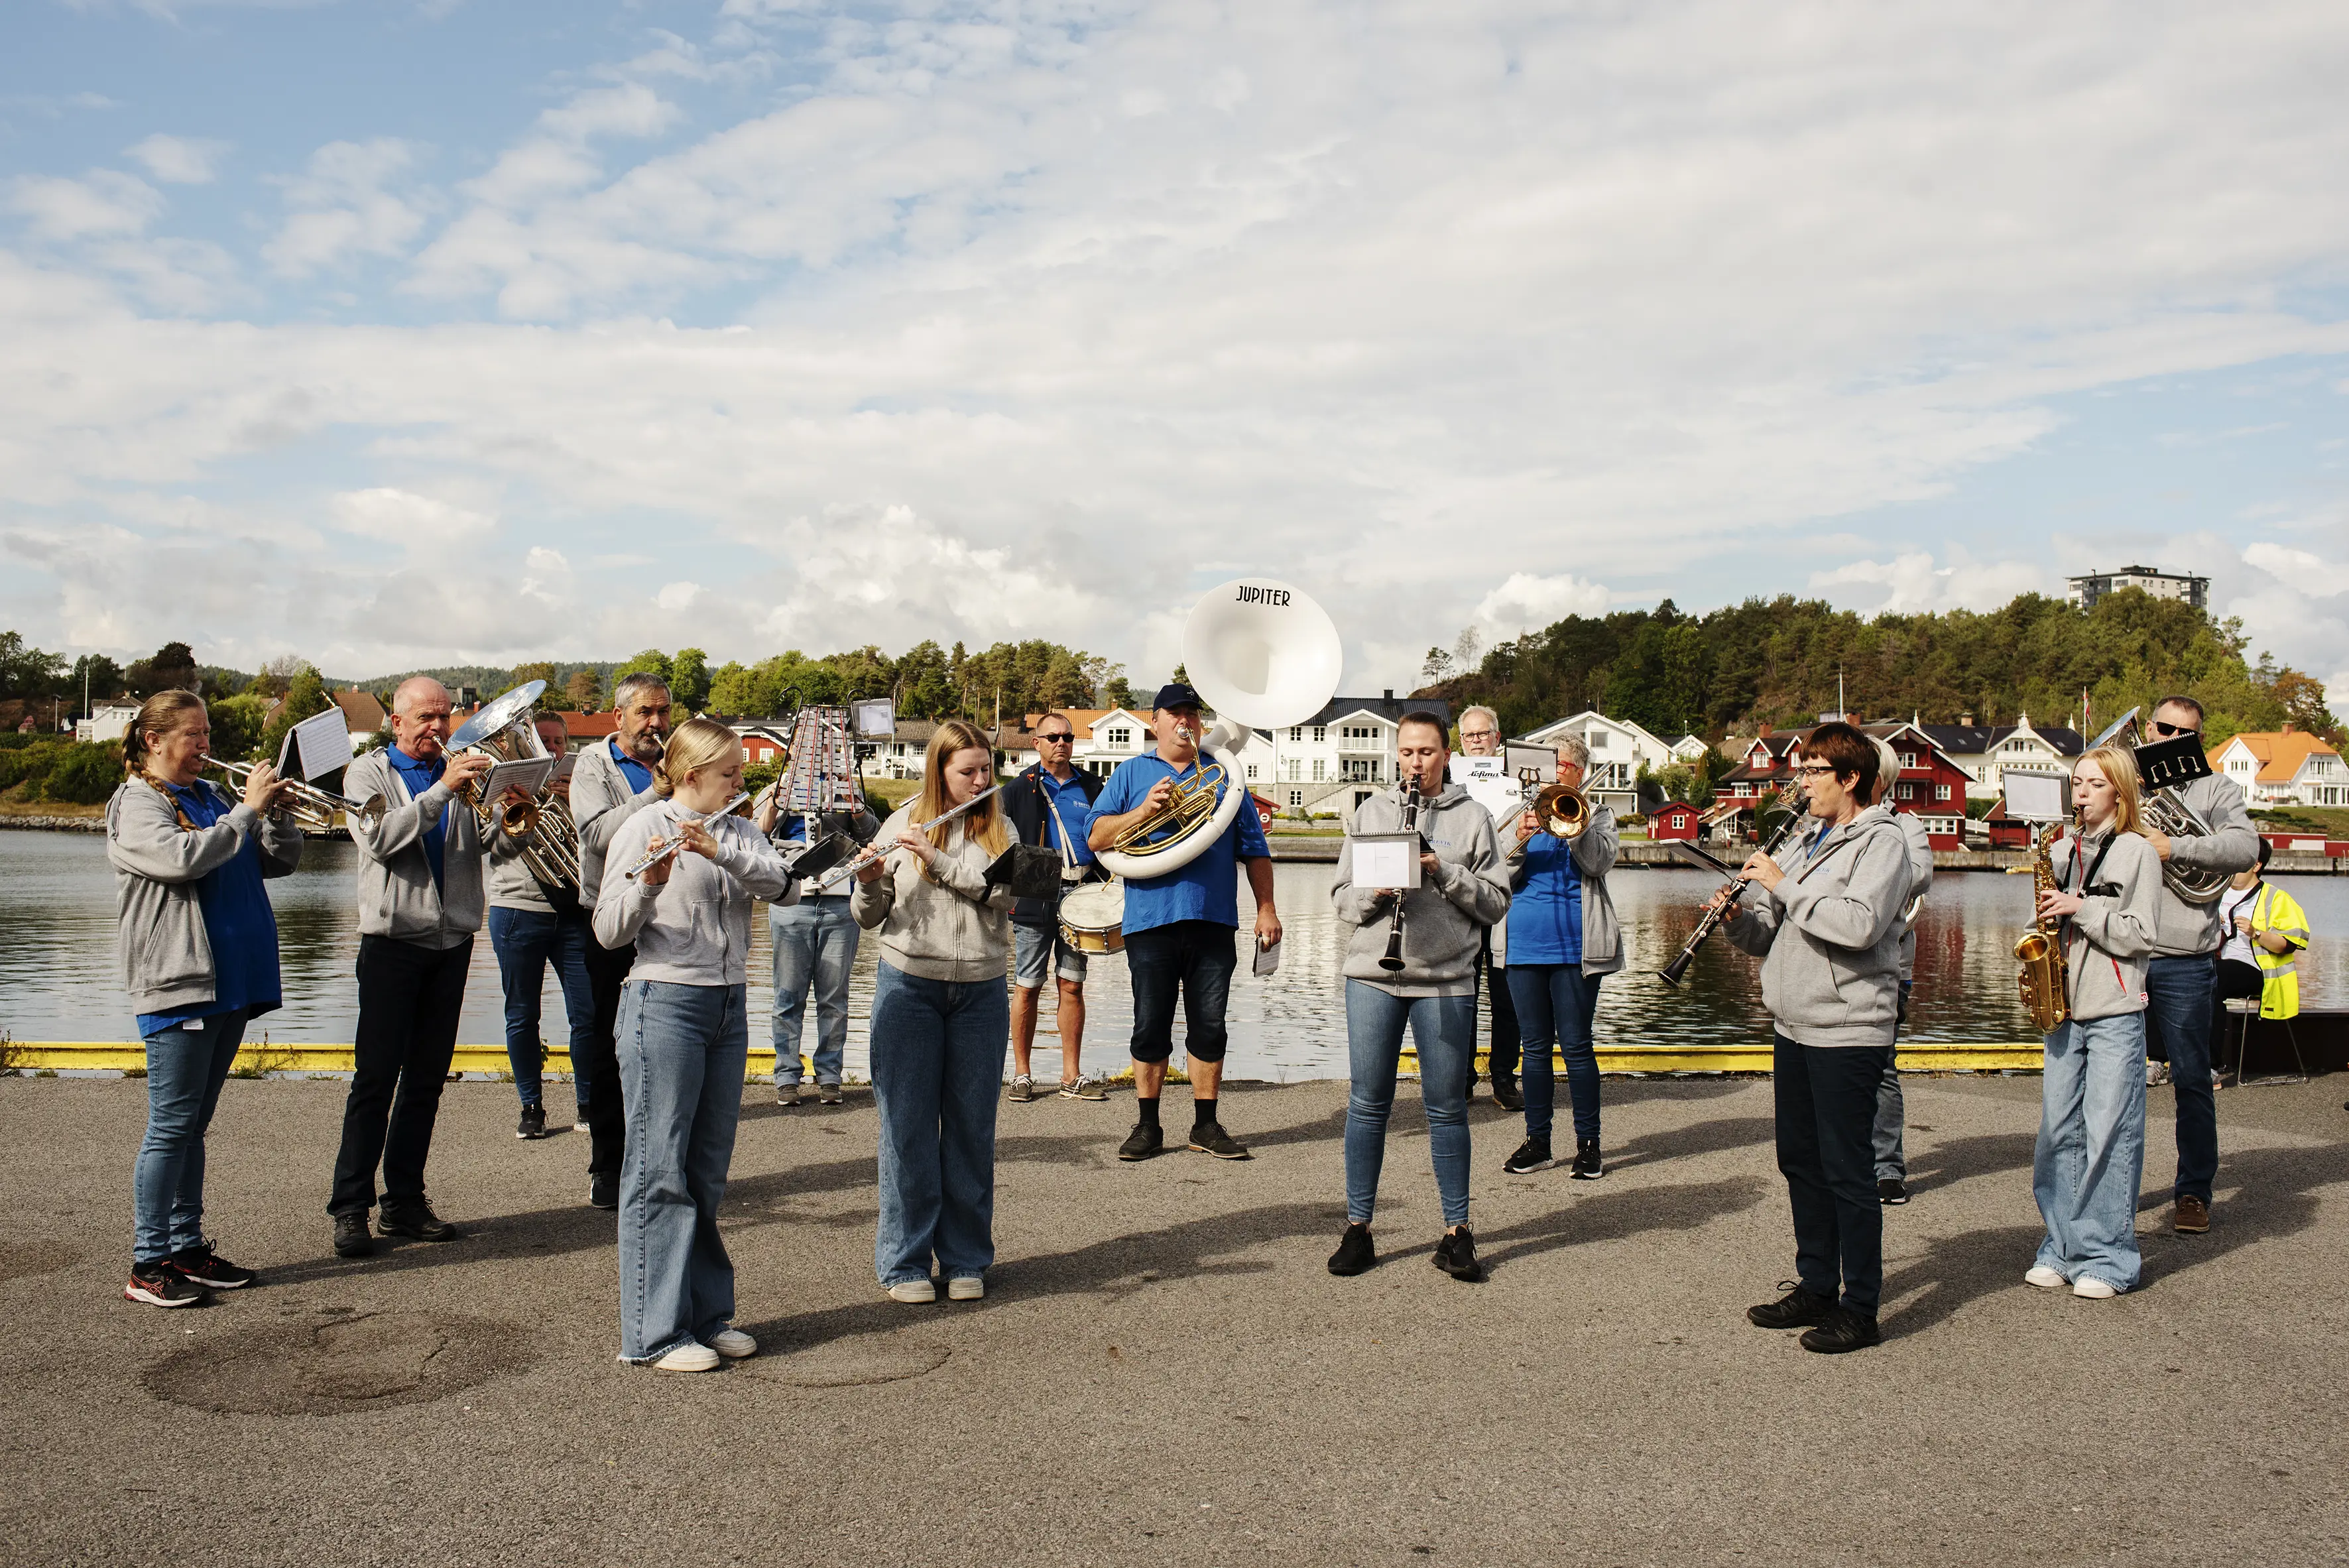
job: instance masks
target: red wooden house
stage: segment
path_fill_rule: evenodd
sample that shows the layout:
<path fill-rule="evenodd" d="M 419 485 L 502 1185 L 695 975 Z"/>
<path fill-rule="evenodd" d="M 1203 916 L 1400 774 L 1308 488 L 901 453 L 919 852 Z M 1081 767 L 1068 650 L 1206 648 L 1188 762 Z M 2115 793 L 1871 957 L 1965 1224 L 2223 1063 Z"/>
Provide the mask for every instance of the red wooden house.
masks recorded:
<path fill-rule="evenodd" d="M 1962 847 L 1967 775 L 1919 726 L 1904 722 L 1858 726 L 1863 733 L 1889 743 L 1903 762 L 1888 802 L 1897 810 L 1920 817 L 1934 851 L 1954 851 Z M 1802 729 L 1762 735 L 1750 744 L 1739 766 L 1725 776 L 1717 788 L 1717 798 L 1753 802 L 1792 785 L 1801 759 L 1803 743 L 1816 726 Z"/>
<path fill-rule="evenodd" d="M 1694 841 L 1700 836 L 1702 813 L 1698 809 L 1681 801 L 1671 801 L 1649 811 L 1649 836 L 1651 841 Z"/>

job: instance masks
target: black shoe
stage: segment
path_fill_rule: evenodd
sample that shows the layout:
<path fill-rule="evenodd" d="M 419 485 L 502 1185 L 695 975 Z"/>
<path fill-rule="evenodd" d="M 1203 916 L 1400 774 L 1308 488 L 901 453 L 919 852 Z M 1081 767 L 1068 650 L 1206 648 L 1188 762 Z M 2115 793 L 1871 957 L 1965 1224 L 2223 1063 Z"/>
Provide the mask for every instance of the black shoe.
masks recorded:
<path fill-rule="evenodd" d="M 1749 1307 L 1747 1316 L 1754 1326 L 1775 1330 L 1806 1326 L 1824 1323 L 1838 1308 L 1831 1298 L 1816 1295 L 1788 1282 L 1781 1282 L 1788 1286 L 1788 1293 L 1776 1302 Z"/>
<path fill-rule="evenodd" d="M 1125 1161 L 1140 1161 L 1164 1151 L 1163 1129 L 1157 1125 L 1138 1123 L 1117 1151 L 1117 1159 Z"/>
<path fill-rule="evenodd" d="M 1820 1354 L 1838 1354 L 1879 1345 L 1881 1337 L 1877 1319 L 1872 1315 L 1863 1315 L 1848 1308 L 1837 1305 L 1821 1323 L 1800 1336 L 1799 1342 L 1805 1349 Z"/>
<path fill-rule="evenodd" d="M 819 1103 L 825 1105 L 838 1105 L 843 1103 L 843 1087 L 839 1082 L 819 1084 L 818 1090 Z"/>
<path fill-rule="evenodd" d="M 523 1108 L 516 1130 L 516 1138 L 523 1140 L 539 1140 L 546 1137 L 546 1119 L 543 1105 L 527 1105 Z"/>
<path fill-rule="evenodd" d="M 1524 1107 L 1524 1100 L 1518 1086 L 1514 1078 L 1496 1078 L 1493 1080 L 1492 1090 L 1495 1101 L 1504 1111 L 1521 1112 Z"/>
<path fill-rule="evenodd" d="M 191 1283 L 164 1259 L 148 1263 L 134 1263 L 122 1294 L 125 1299 L 159 1307 L 170 1308 L 202 1305 L 210 1300 L 206 1291 Z"/>
<path fill-rule="evenodd" d="M 371 1255 L 375 1250 L 375 1240 L 369 1229 L 367 1212 L 363 1210 L 349 1210 L 336 1214 L 333 1243 L 335 1252 L 342 1257 L 352 1258 Z"/>
<path fill-rule="evenodd" d="M 1552 1156 L 1549 1142 L 1544 1139 L 1527 1138 L 1504 1163 L 1504 1172 L 1509 1174 L 1527 1174 L 1549 1169 L 1558 1163 Z"/>
<path fill-rule="evenodd" d="M 606 1211 L 617 1210 L 619 1197 L 619 1185 L 618 1173 L 612 1171 L 591 1172 L 591 1184 L 588 1202 L 591 1206 Z"/>
<path fill-rule="evenodd" d="M 377 1232 L 385 1236 L 398 1236 L 428 1243 L 442 1243 L 455 1240 L 460 1234 L 457 1227 L 439 1218 L 426 1200 L 420 1198 L 397 1205 L 387 1202 L 380 1208 L 377 1219 Z"/>
<path fill-rule="evenodd" d="M 1208 1153 L 1216 1158 L 1226 1160 L 1247 1160 L 1252 1158 L 1247 1146 L 1235 1140 L 1216 1120 L 1194 1124 L 1186 1145 L 1190 1150 Z"/>
<path fill-rule="evenodd" d="M 1577 1150 L 1572 1161 L 1570 1173 L 1571 1179 L 1589 1181 L 1602 1178 L 1605 1172 L 1601 1153 L 1600 1139 L 1578 1139 Z"/>
<path fill-rule="evenodd" d="M 1475 1255 L 1473 1233 L 1464 1225 L 1456 1231 L 1447 1232 L 1440 1238 L 1433 1257 L 1433 1265 L 1463 1282 L 1480 1283 L 1485 1279 L 1485 1270 Z"/>
<path fill-rule="evenodd" d="M 165 1261 L 165 1267 L 193 1285 L 210 1290 L 232 1290 L 244 1288 L 257 1283 L 258 1276 L 254 1271 L 241 1267 L 222 1257 L 208 1243 L 185 1250 Z"/>
<path fill-rule="evenodd" d="M 1880 1203 L 1886 1206 L 1899 1206 L 1909 1202 L 1909 1197 L 1903 1180 L 1897 1178 L 1880 1179 L 1877 1183 L 1877 1191 Z"/>
<path fill-rule="evenodd" d="M 1366 1222 L 1350 1222 L 1343 1233 L 1340 1244 L 1327 1262 L 1330 1274 L 1340 1276 L 1359 1275 L 1376 1264 L 1377 1257 L 1370 1229 Z"/>

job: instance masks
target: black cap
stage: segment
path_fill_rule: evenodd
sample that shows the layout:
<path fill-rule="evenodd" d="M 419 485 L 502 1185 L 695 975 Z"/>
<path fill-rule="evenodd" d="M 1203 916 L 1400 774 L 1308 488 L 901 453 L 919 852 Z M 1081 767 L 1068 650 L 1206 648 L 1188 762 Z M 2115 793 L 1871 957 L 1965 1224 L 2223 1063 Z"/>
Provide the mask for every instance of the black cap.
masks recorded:
<path fill-rule="evenodd" d="M 1182 683 L 1170 683 L 1158 689 L 1152 707 L 1156 709 L 1188 707 L 1195 709 L 1204 708 L 1204 704 L 1198 695 L 1189 685 Z"/>

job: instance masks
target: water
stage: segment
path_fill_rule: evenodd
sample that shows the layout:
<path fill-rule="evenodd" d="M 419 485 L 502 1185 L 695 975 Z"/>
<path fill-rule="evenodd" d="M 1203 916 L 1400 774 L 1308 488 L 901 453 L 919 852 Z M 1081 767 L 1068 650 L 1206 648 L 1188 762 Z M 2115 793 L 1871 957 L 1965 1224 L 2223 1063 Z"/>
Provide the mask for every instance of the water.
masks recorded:
<path fill-rule="evenodd" d="M 99 835 L 0 830 L 0 1026 L 17 1041 L 132 1041 L 137 1036 L 118 975 L 112 880 Z M 1602 1046 L 1670 1047 L 1767 1042 L 1754 963 L 1716 938 L 1676 991 L 1653 977 L 1685 940 L 1714 877 L 1697 871 L 1625 869 L 1609 881 L 1630 947 L 1629 968 L 1602 987 L 1597 1030 Z M 1340 931 L 1329 908 L 1330 865 L 1284 862 L 1276 868 L 1276 893 L 1287 930 L 1281 971 L 1260 981 L 1243 969 L 1232 990 L 1230 1063 L 1235 1077 L 1278 1080 L 1345 1076 L 1343 1004 L 1338 978 Z M 2015 996 L 2012 948 L 2027 903 L 2027 882 L 1998 875 L 1944 873 L 1920 914 L 1916 985 L 1907 1037 L 1920 1041 L 2010 1043 L 2032 1037 Z M 356 851 L 348 843 L 312 842 L 298 874 L 269 883 L 281 934 L 286 1006 L 261 1021 L 275 1042 L 345 1044 L 355 1035 L 357 925 L 353 906 Z M 2349 1007 L 2349 878 L 2282 878 L 2309 913 L 2317 935 L 2300 965 L 2303 1006 Z M 1123 1068 L 1132 1006 L 1123 958 L 1114 955 L 1092 966 L 1085 1064 L 1107 1071 Z M 460 1037 L 466 1044 L 502 1043 L 502 997 L 487 935 L 477 941 Z M 852 980 L 848 1073 L 865 1077 L 864 1038 L 878 948 L 869 938 L 861 944 Z M 754 922 L 750 993 L 754 1018 L 771 1005 L 769 939 L 763 914 Z M 1049 1003 L 1039 1036 L 1038 1078 L 1058 1078 L 1059 1062 Z M 550 981 L 543 1013 L 550 1037 L 564 1038 L 562 998 Z"/>

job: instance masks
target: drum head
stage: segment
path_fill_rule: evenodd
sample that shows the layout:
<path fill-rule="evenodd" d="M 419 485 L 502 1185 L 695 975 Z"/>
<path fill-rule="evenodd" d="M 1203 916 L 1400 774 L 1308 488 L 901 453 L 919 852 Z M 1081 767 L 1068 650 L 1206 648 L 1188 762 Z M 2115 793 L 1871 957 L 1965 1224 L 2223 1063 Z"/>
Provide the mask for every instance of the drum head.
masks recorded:
<path fill-rule="evenodd" d="M 1111 929 L 1122 924 L 1124 886 L 1121 881 L 1083 884 L 1066 892 L 1061 901 L 1060 916 L 1062 923 L 1075 929 L 1098 931 Z"/>

